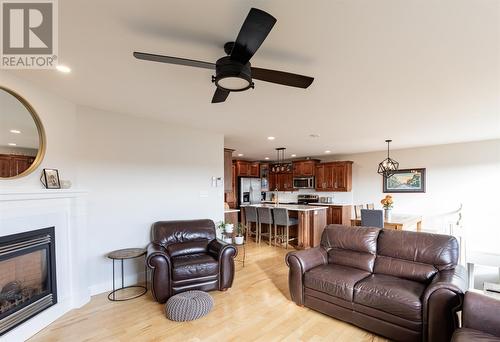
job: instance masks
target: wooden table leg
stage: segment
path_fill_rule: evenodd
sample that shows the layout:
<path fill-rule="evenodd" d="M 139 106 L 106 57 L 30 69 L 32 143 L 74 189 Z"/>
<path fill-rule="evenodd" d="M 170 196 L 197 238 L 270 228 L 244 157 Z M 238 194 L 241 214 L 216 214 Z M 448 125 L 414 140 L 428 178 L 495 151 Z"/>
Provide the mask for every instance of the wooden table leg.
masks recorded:
<path fill-rule="evenodd" d="M 422 222 L 421 220 L 417 222 L 416 227 L 417 228 L 417 232 L 420 232 L 421 230 Z"/>

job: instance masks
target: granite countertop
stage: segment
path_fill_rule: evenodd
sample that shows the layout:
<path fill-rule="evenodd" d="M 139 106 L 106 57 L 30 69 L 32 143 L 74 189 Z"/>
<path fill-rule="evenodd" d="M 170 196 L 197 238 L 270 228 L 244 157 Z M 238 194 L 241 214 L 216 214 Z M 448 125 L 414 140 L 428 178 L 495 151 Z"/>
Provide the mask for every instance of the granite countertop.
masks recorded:
<path fill-rule="evenodd" d="M 240 210 L 238 209 L 226 209 L 225 208 L 224 213 L 233 213 L 240 212 Z"/>
<path fill-rule="evenodd" d="M 279 205 L 271 204 L 256 204 L 251 206 L 259 207 L 280 208 L 288 209 L 290 211 L 311 211 L 325 209 L 327 208 L 324 206 L 316 206 L 306 205 L 286 204 L 277 204 Z"/>
<path fill-rule="evenodd" d="M 343 203 L 314 203 L 314 205 L 323 206 L 349 206 L 353 204 Z"/>

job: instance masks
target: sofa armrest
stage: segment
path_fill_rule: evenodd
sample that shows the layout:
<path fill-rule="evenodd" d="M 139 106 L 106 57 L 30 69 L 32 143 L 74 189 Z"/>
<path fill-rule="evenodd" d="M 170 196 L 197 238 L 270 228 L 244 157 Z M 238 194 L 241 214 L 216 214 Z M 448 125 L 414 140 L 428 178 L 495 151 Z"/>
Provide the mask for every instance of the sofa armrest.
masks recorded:
<path fill-rule="evenodd" d="M 208 245 L 208 252 L 219 260 L 219 290 L 225 290 L 231 287 L 233 282 L 235 270 L 234 267 L 234 259 L 237 254 L 237 249 L 231 244 L 229 244 L 217 239 L 213 239 Z"/>
<path fill-rule="evenodd" d="M 155 243 L 150 243 L 147 248 L 146 263 L 152 274 L 151 285 L 151 291 L 156 301 L 163 304 L 171 295 L 171 259 L 166 249 L 162 246 Z"/>
<path fill-rule="evenodd" d="M 458 319 L 457 312 L 461 309 L 463 301 L 463 295 L 467 288 L 467 280 L 465 268 L 459 264 L 455 269 L 441 271 L 436 274 L 426 289 L 422 297 L 423 309 L 423 333 L 425 341 L 449 341 L 454 331 L 458 326 Z"/>
<path fill-rule="evenodd" d="M 500 300 L 481 294 L 473 292 L 466 292 L 464 300 L 463 310 L 462 313 L 463 327 L 477 330 L 500 337 Z"/>
<path fill-rule="evenodd" d="M 289 289 L 292 300 L 298 305 L 302 306 L 304 303 L 303 275 L 309 270 L 315 267 L 326 264 L 328 260 L 326 251 L 323 247 L 319 246 L 314 248 L 298 251 L 291 252 L 287 254 L 285 259 L 286 263 L 289 268 Z"/>

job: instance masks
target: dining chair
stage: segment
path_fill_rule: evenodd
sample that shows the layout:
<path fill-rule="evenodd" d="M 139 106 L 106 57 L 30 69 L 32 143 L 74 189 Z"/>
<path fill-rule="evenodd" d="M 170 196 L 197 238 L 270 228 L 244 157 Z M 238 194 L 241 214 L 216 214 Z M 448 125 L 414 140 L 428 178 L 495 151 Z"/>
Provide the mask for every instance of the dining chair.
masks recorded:
<path fill-rule="evenodd" d="M 355 214 L 355 218 L 357 218 L 361 217 L 361 209 L 363 209 L 363 205 L 356 205 L 354 206 Z"/>
<path fill-rule="evenodd" d="M 284 208 L 273 208 L 274 226 L 274 244 L 277 245 L 279 239 L 280 245 L 284 243 L 287 250 L 289 242 L 294 240 L 297 238 L 291 238 L 289 233 L 290 227 L 298 225 L 298 219 L 289 217 L 289 213 L 288 209 Z"/>
<path fill-rule="evenodd" d="M 369 203 L 367 204 L 366 205 L 366 209 L 370 210 L 374 210 L 374 205 L 373 203 Z"/>
<path fill-rule="evenodd" d="M 245 206 L 247 207 L 242 207 L 244 208 L 245 220 L 247 229 L 246 230 L 246 241 L 249 241 L 249 237 L 254 236 L 255 236 L 255 241 L 258 242 L 258 219 L 257 208 L 252 206 Z M 252 223 L 254 224 L 255 230 L 252 230 Z"/>
<path fill-rule="evenodd" d="M 258 225 L 258 243 L 260 243 L 262 238 L 262 236 L 267 237 L 268 237 L 269 241 L 269 245 L 272 246 L 272 235 L 273 217 L 272 213 L 271 208 L 267 207 L 257 207 Z M 266 225 L 268 229 L 264 234 L 262 231 L 262 225 Z"/>
<path fill-rule="evenodd" d="M 381 210 L 377 210 L 361 209 L 361 226 L 368 227 L 375 227 L 384 228 L 384 222 L 383 211 Z"/>

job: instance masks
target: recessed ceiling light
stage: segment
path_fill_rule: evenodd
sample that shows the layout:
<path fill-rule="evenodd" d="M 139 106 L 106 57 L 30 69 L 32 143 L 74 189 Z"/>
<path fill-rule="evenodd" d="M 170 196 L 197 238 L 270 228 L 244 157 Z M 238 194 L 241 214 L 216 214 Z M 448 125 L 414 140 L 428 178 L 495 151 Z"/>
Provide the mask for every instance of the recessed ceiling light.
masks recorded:
<path fill-rule="evenodd" d="M 9 146 L 17 146 L 17 144 L 15 143 L 8 143 Z"/>
<path fill-rule="evenodd" d="M 68 67 L 64 65 L 58 65 L 57 64 L 56 69 L 59 71 L 63 73 L 70 73 L 71 71 L 72 70 Z"/>
<path fill-rule="evenodd" d="M 245 154 L 240 153 L 236 155 L 239 157 L 245 156 L 243 155 Z"/>
<path fill-rule="evenodd" d="M 271 159 L 268 157 L 263 158 L 266 160 L 267 160 Z"/>
<path fill-rule="evenodd" d="M 275 137 L 274 136 L 270 136 L 266 138 L 269 140 L 275 140 Z"/>
<path fill-rule="evenodd" d="M 296 154 L 292 154 L 291 157 L 296 157 Z"/>
<path fill-rule="evenodd" d="M 332 152 L 330 150 L 326 150 L 325 153 L 328 154 Z"/>
<path fill-rule="evenodd" d="M 22 132 L 20 130 L 12 129 L 11 128 L 10 133 L 16 134 L 20 134 Z"/>
<path fill-rule="evenodd" d="M 320 136 L 320 134 L 310 134 L 309 137 L 314 138 L 319 138 Z"/>

